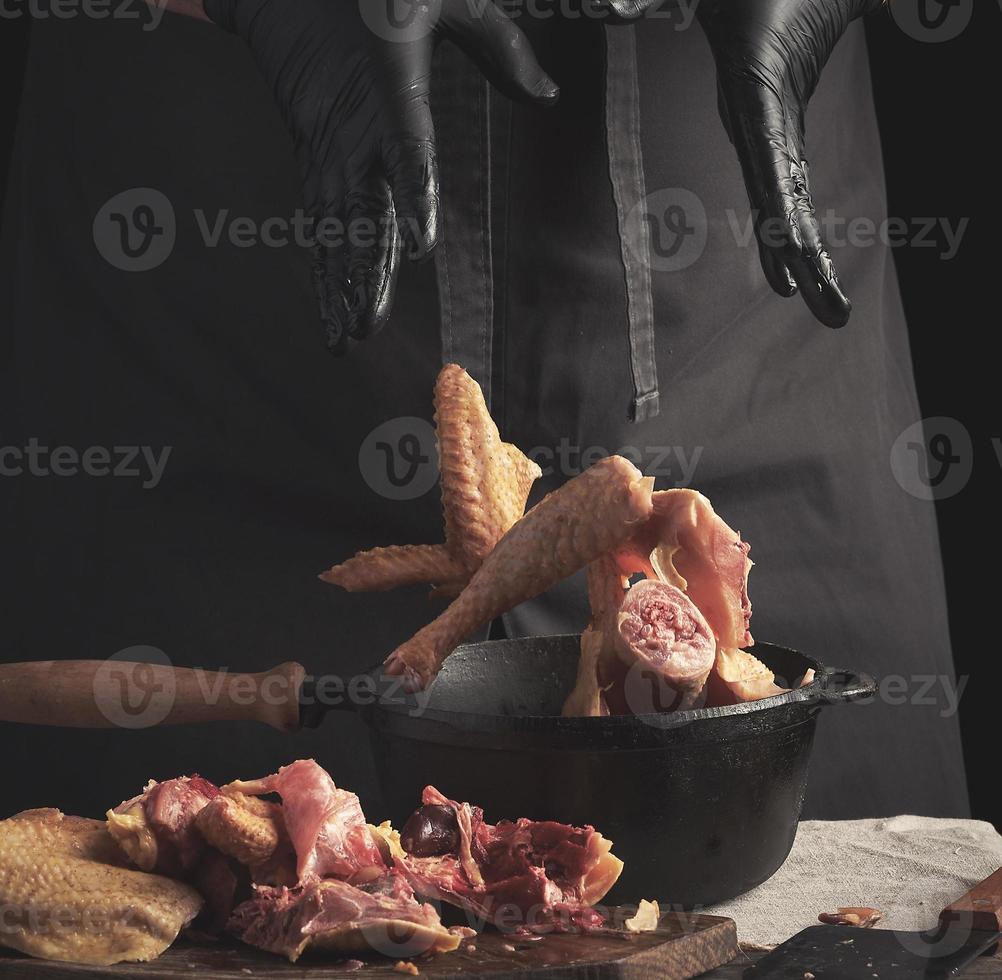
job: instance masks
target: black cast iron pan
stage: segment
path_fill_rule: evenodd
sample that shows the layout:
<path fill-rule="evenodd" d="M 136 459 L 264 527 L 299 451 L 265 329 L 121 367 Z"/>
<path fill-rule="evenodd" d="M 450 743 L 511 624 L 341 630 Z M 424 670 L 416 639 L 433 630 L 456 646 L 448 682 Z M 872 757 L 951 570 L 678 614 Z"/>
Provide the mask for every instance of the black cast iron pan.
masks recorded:
<path fill-rule="evenodd" d="M 796 685 L 810 668 L 817 674 L 812 684 L 762 701 L 721 708 L 600 718 L 562 718 L 559 710 L 574 681 L 579 648 L 577 635 L 482 642 L 463 646 L 452 655 L 429 691 L 410 696 L 377 668 L 358 678 L 308 677 L 299 664 L 286 664 L 266 674 L 244 675 L 110 661 L 69 661 L 0 665 L 0 721 L 79 727 L 144 727 L 226 720 L 258 720 L 285 731 L 318 724 L 329 710 L 357 709 L 369 730 L 388 816 L 399 826 L 418 805 L 423 787 L 432 784 L 450 797 L 482 805 L 488 821 L 520 816 L 596 826 L 610 839 L 627 866 L 610 902 L 655 898 L 684 907 L 706 906 L 739 895 L 772 876 L 790 852 L 803 802 L 817 715 L 827 705 L 867 698 L 876 691 L 873 679 L 829 668 L 794 651 L 760 642 L 754 650 L 786 686 Z"/>

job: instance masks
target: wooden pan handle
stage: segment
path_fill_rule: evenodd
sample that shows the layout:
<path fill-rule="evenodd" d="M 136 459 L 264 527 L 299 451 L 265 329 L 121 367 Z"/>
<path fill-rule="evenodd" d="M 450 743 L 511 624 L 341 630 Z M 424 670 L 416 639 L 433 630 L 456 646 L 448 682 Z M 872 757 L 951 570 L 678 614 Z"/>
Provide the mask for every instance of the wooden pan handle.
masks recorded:
<path fill-rule="evenodd" d="M 940 922 L 946 924 L 961 921 L 971 929 L 992 932 L 1002 931 L 1002 868 L 1000 868 L 958 900 L 950 904 L 940 915 Z"/>
<path fill-rule="evenodd" d="M 113 661 L 51 661 L 0 665 L 0 721 L 71 728 L 120 728 L 135 729 L 216 721 L 259 721 L 286 733 L 300 728 L 300 692 L 306 671 L 297 663 L 285 663 L 265 673 L 245 674 L 173 667 L 169 665 Z"/>

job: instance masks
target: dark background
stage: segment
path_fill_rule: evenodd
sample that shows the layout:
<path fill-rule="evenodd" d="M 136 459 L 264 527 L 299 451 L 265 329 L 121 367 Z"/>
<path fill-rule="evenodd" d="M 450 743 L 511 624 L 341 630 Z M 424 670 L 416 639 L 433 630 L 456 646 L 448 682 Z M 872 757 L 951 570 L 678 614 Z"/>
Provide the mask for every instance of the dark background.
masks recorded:
<path fill-rule="evenodd" d="M 949 416 L 961 421 L 971 433 L 975 452 L 973 477 L 964 491 L 937 504 L 957 674 L 975 677 L 965 692 L 960 714 L 974 815 L 1002 826 L 1002 802 L 994 788 L 994 765 L 986 735 L 998 714 L 997 693 L 990 681 L 993 644 L 990 628 L 999 582 L 986 559 L 993 542 L 993 506 L 1002 489 L 1002 470 L 991 440 L 1002 435 L 997 402 L 997 365 L 991 341 L 995 288 L 993 271 L 998 204 L 987 192 L 998 169 L 986 127 L 994 128 L 992 104 L 999 88 L 994 63 L 1002 36 L 1002 10 L 998 4 L 980 2 L 968 29 L 956 40 L 932 45 L 911 40 L 888 19 L 874 18 L 869 24 L 872 64 L 885 153 L 890 214 L 904 217 L 937 216 L 972 219 L 962 247 L 956 259 L 944 263 L 932 249 L 901 248 L 896 254 L 914 359 L 923 417 Z"/>
<path fill-rule="evenodd" d="M 991 340 L 997 328 L 994 230 L 998 215 L 994 188 L 997 168 L 990 141 L 997 122 L 995 62 L 1002 33 L 1002 7 L 980 0 L 970 27 L 956 40 L 932 44 L 912 40 L 887 18 L 873 18 L 869 25 L 871 52 L 886 161 L 890 214 L 908 218 L 929 216 L 972 219 L 958 257 L 945 263 L 935 249 L 899 248 L 896 255 L 911 333 L 920 400 L 925 417 L 948 416 L 959 420 L 970 431 L 974 448 L 974 475 L 964 491 L 938 505 L 957 673 L 980 678 L 965 691 L 961 715 L 974 815 L 1002 826 L 1002 805 L 992 787 L 996 761 L 990 754 L 993 738 L 984 738 L 997 714 L 995 685 L 985 682 L 992 668 L 985 660 L 999 656 L 990 626 L 996 615 L 997 574 L 993 571 L 994 513 L 990 506 L 1002 487 L 1002 469 L 991 440 L 1002 435 L 996 412 L 997 369 Z M 10 143 L 14 132 L 29 20 L 0 20 L 0 188 L 5 187 Z"/>

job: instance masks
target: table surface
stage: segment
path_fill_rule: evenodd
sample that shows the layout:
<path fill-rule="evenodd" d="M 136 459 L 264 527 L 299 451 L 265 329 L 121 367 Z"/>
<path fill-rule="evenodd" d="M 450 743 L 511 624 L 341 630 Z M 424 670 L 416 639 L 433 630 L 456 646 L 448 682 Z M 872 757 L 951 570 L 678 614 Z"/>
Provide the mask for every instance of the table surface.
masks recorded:
<path fill-rule="evenodd" d="M 742 952 L 729 964 L 701 976 L 700 980 L 740 980 L 746 967 L 763 956 L 765 952 Z M 959 980 L 966 980 L 966 978 L 1002 978 L 1002 953 L 997 953 L 992 956 L 984 956 L 974 963 L 964 972 Z M 3 972 L 1 962 L 0 964 L 0 976 Z"/>

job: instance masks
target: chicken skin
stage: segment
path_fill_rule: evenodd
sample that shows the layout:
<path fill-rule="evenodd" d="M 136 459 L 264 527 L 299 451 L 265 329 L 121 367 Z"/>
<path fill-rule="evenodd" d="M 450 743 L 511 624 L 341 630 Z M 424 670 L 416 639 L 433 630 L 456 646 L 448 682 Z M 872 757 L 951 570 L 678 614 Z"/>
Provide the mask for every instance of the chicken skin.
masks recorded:
<path fill-rule="evenodd" d="M 184 883 L 127 868 L 125 857 L 103 822 L 65 815 L 53 808 L 27 811 L 0 822 L 0 905 L 4 910 L 4 927 L 0 932 L 0 944 L 35 957 L 104 966 L 122 962 L 145 962 L 158 957 L 196 916 L 204 903 L 196 891 Z"/>

